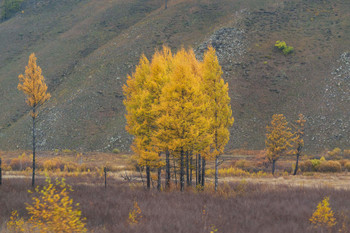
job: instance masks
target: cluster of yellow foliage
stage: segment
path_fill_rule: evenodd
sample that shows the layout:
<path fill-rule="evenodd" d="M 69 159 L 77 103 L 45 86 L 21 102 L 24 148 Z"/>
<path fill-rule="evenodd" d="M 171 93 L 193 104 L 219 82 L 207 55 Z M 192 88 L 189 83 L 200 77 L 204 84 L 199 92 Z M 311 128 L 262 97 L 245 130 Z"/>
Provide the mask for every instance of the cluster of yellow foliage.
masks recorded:
<path fill-rule="evenodd" d="M 242 169 L 233 167 L 228 167 L 230 168 L 222 168 L 218 170 L 218 174 L 223 177 L 235 176 L 244 177 L 264 177 L 268 176 L 267 172 L 259 171 L 256 173 L 251 173 Z M 208 176 L 212 176 L 215 174 L 215 170 L 213 169 L 208 169 L 206 172 Z"/>
<path fill-rule="evenodd" d="M 73 205 L 73 200 L 68 195 L 68 191 L 72 191 L 71 187 L 65 183 L 63 178 L 61 181 L 57 179 L 55 184 L 51 183 L 50 177 L 46 179 L 47 184 L 40 190 L 38 186 L 35 191 L 40 197 L 33 197 L 33 202 L 30 206 L 28 203 L 26 208 L 30 217 L 28 221 L 33 230 L 38 230 L 41 232 L 86 232 L 85 223 L 83 222 L 85 219 L 81 217 L 81 211 L 77 209 L 79 204 Z"/>
<path fill-rule="evenodd" d="M 135 71 L 127 80 L 127 84 L 123 88 L 126 98 L 124 102 L 127 112 L 127 124 L 126 128 L 129 133 L 135 136 L 133 144 L 133 150 L 139 157 L 139 165 L 149 167 L 160 167 L 164 165 L 160 157 L 163 152 L 168 152 L 175 156 L 180 158 L 180 168 L 184 168 L 184 155 L 200 153 L 205 158 L 215 158 L 222 152 L 229 138 L 229 133 L 228 129 L 233 123 L 232 111 L 230 105 L 230 99 L 228 95 L 228 85 L 221 77 L 222 71 L 214 50 L 211 46 L 204 55 L 203 62 L 197 60 L 193 50 L 181 49 L 174 55 L 169 48 L 164 46 L 162 51 L 157 51 L 153 56 L 151 62 L 143 55 Z M 180 178 L 182 173 L 183 169 L 180 169 Z"/>
<path fill-rule="evenodd" d="M 36 63 L 37 58 L 36 58 L 34 53 L 32 53 L 29 58 L 28 66 L 26 66 L 24 75 L 19 75 L 19 79 L 20 83 L 18 85 L 18 89 L 23 91 L 27 95 L 27 99 L 26 101 L 29 106 L 33 107 L 32 117 L 34 118 L 37 116 L 35 112 L 35 108 L 43 103 L 48 100 L 51 96 L 47 91 L 47 85 L 45 84 L 45 80 L 42 74 L 42 70 Z"/>
<path fill-rule="evenodd" d="M 30 217 L 26 222 L 23 218 L 19 218 L 17 211 L 13 211 L 7 226 L 8 231 L 13 232 L 39 232 L 43 233 L 52 232 L 64 232 L 68 233 L 79 232 L 86 232 L 84 220 L 86 219 L 81 217 L 81 211 L 77 209 L 79 204 L 73 205 L 73 200 L 68 195 L 68 191 L 73 191 L 70 186 L 65 183 L 64 179 L 60 180 L 56 179 L 55 184 L 51 183 L 51 179 L 47 177 L 46 184 L 41 190 L 37 186 L 34 193 L 38 195 L 32 198 L 33 202 L 32 204 L 27 204 L 26 208 Z M 29 191 L 27 192 L 31 193 L 33 192 Z"/>
<path fill-rule="evenodd" d="M 291 141 L 293 134 L 284 115 L 282 114 L 273 114 L 271 124 L 266 127 L 267 131 L 265 143 L 266 147 L 266 155 L 270 162 L 273 163 L 272 173 L 274 173 L 275 163 L 279 158 L 281 156 L 285 154 L 292 146 Z"/>
<path fill-rule="evenodd" d="M 136 201 L 134 201 L 133 207 L 130 211 L 129 214 L 129 216 L 128 221 L 130 225 L 139 223 L 142 218 L 142 212 Z"/>
<path fill-rule="evenodd" d="M 25 230 L 25 222 L 23 218 L 19 218 L 19 216 L 16 210 L 15 210 L 13 211 L 12 211 L 10 219 L 7 223 L 7 229 L 8 231 L 17 233 L 18 232 L 24 232 Z"/>
<path fill-rule="evenodd" d="M 325 197 L 322 202 L 319 203 L 316 210 L 315 211 L 310 219 L 309 219 L 312 224 L 316 227 L 325 227 L 330 229 L 331 228 L 336 225 L 336 220 L 334 216 L 334 214 L 330 207 L 329 202 L 329 197 Z"/>

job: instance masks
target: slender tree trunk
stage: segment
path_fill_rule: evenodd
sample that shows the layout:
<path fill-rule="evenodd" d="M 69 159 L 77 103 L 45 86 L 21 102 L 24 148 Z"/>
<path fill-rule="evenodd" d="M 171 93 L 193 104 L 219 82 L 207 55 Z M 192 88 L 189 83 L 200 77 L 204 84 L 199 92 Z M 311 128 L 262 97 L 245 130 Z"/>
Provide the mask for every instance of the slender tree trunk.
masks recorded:
<path fill-rule="evenodd" d="M 189 168 L 189 153 L 187 150 L 186 155 L 186 176 L 187 186 L 191 185 L 190 184 Z"/>
<path fill-rule="evenodd" d="M 196 168 L 195 166 L 196 172 L 196 187 L 198 184 L 198 154 L 196 154 Z"/>
<path fill-rule="evenodd" d="M 107 169 L 108 168 L 104 167 L 104 171 L 105 185 L 105 190 L 107 187 Z"/>
<path fill-rule="evenodd" d="M 201 159 L 201 155 L 199 153 L 198 155 L 198 184 L 202 185 L 201 184 L 201 177 L 202 179 L 201 174 L 201 163 L 202 163 Z"/>
<path fill-rule="evenodd" d="M 159 191 L 161 191 L 161 169 L 163 168 L 159 167 L 158 170 L 158 174 L 157 189 Z"/>
<path fill-rule="evenodd" d="M 298 170 L 298 161 L 300 156 L 301 148 L 299 145 L 297 152 L 297 158 L 295 167 L 294 174 L 292 175 L 296 175 Z"/>
<path fill-rule="evenodd" d="M 170 161 L 169 157 L 170 155 L 169 151 L 166 151 L 166 188 L 169 189 L 170 187 Z"/>
<path fill-rule="evenodd" d="M 146 169 L 147 183 L 147 189 L 150 189 L 150 168 L 147 164 Z"/>
<path fill-rule="evenodd" d="M 174 171 L 175 180 L 175 184 L 177 188 L 177 176 L 176 165 L 175 156 L 173 156 Z"/>
<path fill-rule="evenodd" d="M 32 115 L 33 123 L 32 137 L 33 139 L 33 156 L 32 173 L 32 187 L 34 187 L 35 183 L 35 156 L 36 140 L 35 127 L 35 123 L 36 115 L 35 117 L 36 111 L 36 107 L 34 104 L 32 111 L 33 109 L 33 117 Z"/>
<path fill-rule="evenodd" d="M 167 9 L 167 0 L 165 0 L 165 9 Z"/>
<path fill-rule="evenodd" d="M 193 159 L 192 154 L 191 152 L 190 159 L 190 184 L 192 187 L 192 180 L 193 166 Z"/>
<path fill-rule="evenodd" d="M 275 169 L 275 164 L 276 160 L 273 160 L 272 169 L 272 175 L 274 175 Z"/>
<path fill-rule="evenodd" d="M 202 183 L 203 188 L 205 184 L 205 171 L 206 161 L 204 157 L 202 159 L 202 179 L 201 181 Z"/>
<path fill-rule="evenodd" d="M 0 185 L 2 185 L 2 160 L 0 157 Z"/>
<path fill-rule="evenodd" d="M 215 161 L 215 193 L 217 191 L 218 185 L 218 156 L 216 156 Z"/>
<path fill-rule="evenodd" d="M 161 169 L 162 169 L 160 165 L 158 168 L 158 174 L 157 189 L 159 191 L 161 191 Z M 159 159 L 161 159 L 161 152 L 159 152 Z"/>
<path fill-rule="evenodd" d="M 184 153 L 183 149 L 181 149 L 180 158 L 180 188 L 181 192 L 184 191 Z"/>

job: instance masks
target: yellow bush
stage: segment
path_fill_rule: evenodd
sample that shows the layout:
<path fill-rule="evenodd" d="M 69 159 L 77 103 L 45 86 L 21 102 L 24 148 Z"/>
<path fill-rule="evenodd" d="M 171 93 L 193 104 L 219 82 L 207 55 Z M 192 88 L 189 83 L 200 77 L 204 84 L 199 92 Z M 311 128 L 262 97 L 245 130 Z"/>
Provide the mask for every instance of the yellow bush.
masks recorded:
<path fill-rule="evenodd" d="M 56 171 L 57 169 L 62 170 L 64 169 L 64 165 L 62 161 L 61 160 L 57 158 L 52 158 L 54 159 L 50 159 L 43 162 L 43 166 L 44 170 L 49 171 Z"/>
<path fill-rule="evenodd" d="M 130 210 L 129 215 L 129 219 L 128 217 L 129 224 L 135 224 L 139 223 L 139 222 L 142 218 L 142 212 L 136 201 L 134 201 L 133 208 Z"/>
<path fill-rule="evenodd" d="M 315 211 L 312 216 L 309 220 L 316 228 L 319 227 L 325 227 L 330 229 L 331 228 L 336 225 L 336 220 L 334 216 L 334 214 L 329 205 L 329 197 L 325 197 L 322 202 L 319 203 L 316 210 Z"/>
<path fill-rule="evenodd" d="M 24 222 L 23 218 L 19 218 L 18 214 L 16 210 L 15 210 L 13 211 L 12 211 L 10 219 L 7 223 L 7 229 L 9 232 L 13 232 L 17 233 L 20 232 L 24 232 L 25 230 L 24 226 L 25 224 L 25 220 Z"/>
<path fill-rule="evenodd" d="M 341 156 L 342 152 L 343 151 L 339 148 L 335 148 L 331 151 L 328 151 L 328 155 L 332 158 L 334 158 L 340 156 Z"/>
<path fill-rule="evenodd" d="M 50 232 L 86 232 L 85 223 L 83 222 L 85 219 L 81 217 L 81 211 L 77 209 L 79 204 L 73 205 L 73 200 L 68 195 L 68 191 L 72 191 L 71 187 L 65 183 L 63 178 L 60 182 L 57 178 L 55 185 L 51 182 L 50 178 L 47 178 L 45 186 L 40 190 L 38 186 L 35 190 L 35 193 L 40 195 L 32 198 L 33 202 L 30 206 L 28 203 L 26 208 L 30 216 L 28 223 L 31 225 L 33 232 L 38 230 L 43 233 Z"/>

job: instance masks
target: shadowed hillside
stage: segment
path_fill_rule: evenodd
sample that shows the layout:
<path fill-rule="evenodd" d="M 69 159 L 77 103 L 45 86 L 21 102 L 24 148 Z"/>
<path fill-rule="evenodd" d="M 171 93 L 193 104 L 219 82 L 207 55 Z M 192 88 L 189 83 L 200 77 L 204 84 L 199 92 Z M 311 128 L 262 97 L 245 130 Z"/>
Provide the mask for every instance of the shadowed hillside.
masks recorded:
<path fill-rule="evenodd" d="M 18 74 L 23 73 L 30 53 L 35 52 L 48 84 L 52 97 L 42 110 L 38 120 L 38 142 L 40 149 L 66 148 L 84 150 L 111 150 L 116 147 L 127 151 L 133 138 L 125 132 L 125 124 L 122 89 L 127 75 L 132 72 L 142 52 L 149 56 L 164 43 L 175 49 L 192 45 L 200 56 L 210 42 L 216 49 L 224 72 L 224 77 L 229 83 L 235 124 L 231 131 L 232 136 L 227 148 L 262 148 L 264 144 L 265 125 L 269 122 L 273 113 L 284 113 L 290 122 L 295 119 L 298 113 L 303 113 L 308 119 L 306 131 L 306 146 L 308 150 L 320 150 L 337 146 L 343 148 L 350 147 L 349 81 L 350 9 L 350 4 L 341 0 L 328 1 L 310 0 L 305 1 L 255 0 L 170 0 L 166 11 L 161 0 L 28 0 L 23 5 L 23 10 L 10 19 L 0 23 L 0 147 L 4 149 L 31 148 L 29 109 L 25 104 L 23 94 L 17 90 Z M 295 48 L 295 53 L 286 56 L 273 47 L 276 40 L 284 40 Z"/>

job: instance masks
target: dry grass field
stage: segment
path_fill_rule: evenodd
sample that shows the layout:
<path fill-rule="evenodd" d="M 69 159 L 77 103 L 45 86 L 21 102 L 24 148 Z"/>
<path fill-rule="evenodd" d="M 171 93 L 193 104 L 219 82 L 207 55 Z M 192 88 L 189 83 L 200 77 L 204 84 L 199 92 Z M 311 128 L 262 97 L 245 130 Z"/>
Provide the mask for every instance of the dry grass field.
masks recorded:
<path fill-rule="evenodd" d="M 219 188 L 217 193 L 213 191 L 213 178 L 210 172 L 213 163 L 208 162 L 206 185 L 204 190 L 189 186 L 182 194 L 173 179 L 171 190 L 158 192 L 156 188 L 156 180 L 152 181 L 153 185 L 151 190 L 147 190 L 143 184 L 140 172 L 135 169 L 135 162 L 131 159 L 131 155 L 93 152 L 83 153 L 67 150 L 56 151 L 49 152 L 39 152 L 38 157 L 38 170 L 36 182 L 40 187 L 44 185 L 46 175 L 52 178 L 64 178 L 74 191 L 69 194 L 75 203 L 79 203 L 82 214 L 86 219 L 88 232 L 153 232 L 181 232 L 185 233 L 190 232 L 222 232 L 245 233 L 267 232 L 271 233 L 292 232 L 350 232 L 350 201 L 348 197 L 350 193 L 350 175 L 345 171 L 334 173 L 300 172 L 296 177 L 281 169 L 294 161 L 289 157 L 280 160 L 280 170 L 275 177 L 269 174 L 269 166 L 259 172 L 252 171 L 250 167 L 258 162 L 261 151 L 232 151 L 225 155 L 221 169 L 229 168 L 240 169 L 244 172 L 237 175 L 233 173 L 219 179 Z M 31 188 L 31 169 L 23 167 L 19 170 L 10 169 L 10 164 L 18 169 L 18 159 L 30 160 L 29 151 L 13 151 L 1 153 L 3 164 L 3 181 L 0 187 L 0 232 L 7 232 L 6 225 L 13 210 L 17 210 L 20 216 L 26 219 L 30 218 L 25 208 L 25 203 L 31 203 L 32 194 L 28 193 Z M 327 195 L 330 199 L 330 205 L 334 213 L 337 223 L 332 229 L 313 228 L 309 220 L 317 205 Z M 141 211 L 140 219 L 137 224 L 130 224 L 129 215 L 136 201 Z M 107 187 L 105 190 L 103 171 L 104 165 L 110 168 L 107 179 Z M 74 170 L 69 170 L 66 166 L 74 166 Z M 151 178 L 156 179 L 155 170 Z"/>

